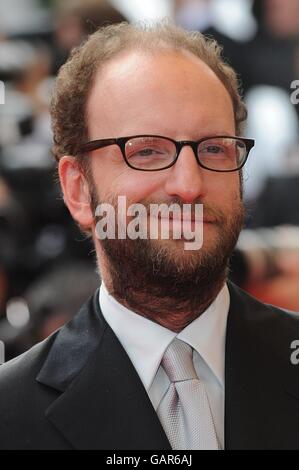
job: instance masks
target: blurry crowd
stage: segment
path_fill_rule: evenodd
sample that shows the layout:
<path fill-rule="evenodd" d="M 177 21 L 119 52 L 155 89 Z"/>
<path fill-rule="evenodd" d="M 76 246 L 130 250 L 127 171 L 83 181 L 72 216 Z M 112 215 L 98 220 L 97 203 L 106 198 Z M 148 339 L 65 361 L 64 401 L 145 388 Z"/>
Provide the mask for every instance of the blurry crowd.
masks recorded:
<path fill-rule="evenodd" d="M 61 196 L 51 150 L 52 136 L 48 109 L 52 85 L 60 66 L 65 62 L 71 49 L 100 26 L 134 18 L 134 1 L 90 0 L 0 0 L 0 79 L 5 85 L 4 103 L 0 105 L 0 338 L 6 345 L 6 359 L 13 357 L 45 337 L 70 318 L 99 284 L 93 247 L 71 220 Z M 231 278 L 245 289 L 264 300 L 299 311 L 299 197 L 299 157 L 298 134 L 299 105 L 292 98 L 291 83 L 297 80 L 299 90 L 299 0 L 168 0 L 169 15 L 181 26 L 215 37 L 224 48 L 224 55 L 239 74 L 249 111 L 249 117 L 245 135 L 256 139 L 256 146 L 244 171 L 244 196 L 247 209 L 246 228 L 242 234 L 231 264 Z M 130 1 L 133 9 L 128 16 Z"/>

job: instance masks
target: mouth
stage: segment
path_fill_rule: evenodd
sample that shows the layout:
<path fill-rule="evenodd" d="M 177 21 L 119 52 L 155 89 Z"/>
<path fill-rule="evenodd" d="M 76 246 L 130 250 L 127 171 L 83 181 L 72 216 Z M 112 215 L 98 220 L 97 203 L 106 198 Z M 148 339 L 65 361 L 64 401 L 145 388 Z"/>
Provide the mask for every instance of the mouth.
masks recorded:
<path fill-rule="evenodd" d="M 163 217 L 159 214 L 158 216 L 153 216 L 149 215 L 149 223 L 156 223 L 162 230 L 168 230 L 171 232 L 184 234 L 186 230 L 190 232 L 199 234 L 208 229 L 214 225 L 214 221 L 209 218 L 203 218 L 190 215 L 178 215 L 178 217 L 169 214 L 169 216 Z"/>
<path fill-rule="evenodd" d="M 158 219 L 163 220 L 170 220 L 176 223 L 182 223 L 187 222 L 198 223 L 211 224 L 215 222 L 211 219 L 198 217 L 186 215 L 182 215 L 177 217 L 172 215 L 169 215 L 169 217 L 162 217 L 159 215 Z"/>

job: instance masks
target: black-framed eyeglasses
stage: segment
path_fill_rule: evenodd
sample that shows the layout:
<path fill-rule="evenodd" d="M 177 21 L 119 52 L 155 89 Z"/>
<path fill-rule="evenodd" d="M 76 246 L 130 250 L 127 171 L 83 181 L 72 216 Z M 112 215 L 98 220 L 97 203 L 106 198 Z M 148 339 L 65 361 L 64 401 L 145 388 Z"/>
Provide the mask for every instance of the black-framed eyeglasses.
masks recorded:
<path fill-rule="evenodd" d="M 205 169 L 218 172 L 227 172 L 238 171 L 243 167 L 254 144 L 254 140 L 250 139 L 233 136 L 215 136 L 203 138 L 197 141 L 188 141 L 190 140 L 177 141 L 167 137 L 156 135 L 134 135 L 134 136 L 93 140 L 82 145 L 79 153 L 84 154 L 102 148 L 113 145 L 117 145 L 120 149 L 124 160 L 129 167 L 136 170 L 147 171 L 157 171 L 169 168 L 177 162 L 181 149 L 185 146 L 191 146 L 198 164 Z"/>

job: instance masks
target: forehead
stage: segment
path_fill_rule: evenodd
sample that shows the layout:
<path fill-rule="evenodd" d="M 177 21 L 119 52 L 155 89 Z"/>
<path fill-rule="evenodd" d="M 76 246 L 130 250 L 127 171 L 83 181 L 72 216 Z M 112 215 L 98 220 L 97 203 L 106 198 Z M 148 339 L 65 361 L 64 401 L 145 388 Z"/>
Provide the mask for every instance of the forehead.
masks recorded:
<path fill-rule="evenodd" d="M 234 121 L 232 101 L 225 87 L 213 71 L 201 60 L 190 53 L 169 50 L 157 53 L 126 52 L 110 61 L 97 73 L 87 102 L 86 113 L 89 132 L 91 138 L 102 138 L 112 136 L 131 135 L 141 133 L 162 133 L 171 137 L 173 127 L 180 127 L 183 133 L 188 132 L 188 127 L 201 126 L 203 132 L 218 132 L 226 126 L 234 126 Z"/>

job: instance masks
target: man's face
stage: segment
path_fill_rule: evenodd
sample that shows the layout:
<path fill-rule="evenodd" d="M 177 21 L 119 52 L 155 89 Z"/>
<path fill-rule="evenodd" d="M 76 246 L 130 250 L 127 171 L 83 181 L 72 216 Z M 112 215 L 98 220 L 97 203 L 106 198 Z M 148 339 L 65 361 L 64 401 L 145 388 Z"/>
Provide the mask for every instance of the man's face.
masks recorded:
<path fill-rule="evenodd" d="M 105 281 L 105 271 L 114 269 L 114 277 L 121 275 L 118 284 L 128 291 L 130 286 L 136 288 L 156 283 L 156 293 L 164 287 L 164 291 L 177 284 L 177 291 L 172 295 L 194 295 L 188 288 L 192 284 L 195 294 L 204 281 L 209 285 L 224 278 L 223 273 L 241 227 L 243 218 L 243 208 L 240 198 L 240 178 L 238 172 L 218 173 L 201 168 L 196 161 L 192 148 L 184 146 L 175 165 L 165 170 L 149 172 L 134 170 L 127 166 L 117 145 L 95 150 L 89 155 L 92 178 L 88 178 L 93 201 L 93 211 L 98 203 L 108 202 L 114 203 L 120 195 L 126 197 L 127 205 L 141 203 L 148 208 L 150 203 L 171 205 L 173 203 L 194 205 L 199 203 L 203 205 L 203 247 L 198 250 L 185 251 L 183 240 L 95 240 L 101 272 Z M 90 140 L 145 134 L 159 135 L 178 140 L 198 140 L 205 137 L 219 135 L 235 135 L 234 115 L 230 96 L 220 81 L 207 65 L 190 54 L 168 51 L 150 55 L 134 52 L 127 53 L 112 60 L 97 75 L 87 103 L 87 120 Z M 77 212 L 74 217 L 81 223 L 86 208 Z"/>

